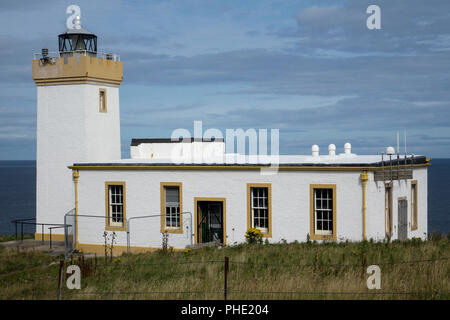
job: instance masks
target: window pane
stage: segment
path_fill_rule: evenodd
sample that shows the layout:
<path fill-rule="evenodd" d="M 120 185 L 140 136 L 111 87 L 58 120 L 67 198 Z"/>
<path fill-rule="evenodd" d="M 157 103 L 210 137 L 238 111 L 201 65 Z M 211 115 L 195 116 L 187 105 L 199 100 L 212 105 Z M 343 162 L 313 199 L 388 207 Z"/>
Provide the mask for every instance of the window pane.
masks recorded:
<path fill-rule="evenodd" d="M 269 202 L 268 195 L 268 187 L 253 187 L 250 189 L 251 197 L 251 205 L 252 221 L 253 227 L 268 229 L 268 200 Z"/>
<path fill-rule="evenodd" d="M 332 233 L 333 225 L 333 189 L 326 188 L 326 189 L 318 188 L 314 189 L 315 203 L 315 210 L 314 215 L 316 230 L 319 234 L 328 235 Z"/>
<path fill-rule="evenodd" d="M 166 202 L 179 202 L 179 187 L 172 187 L 166 186 L 165 188 Z"/>
<path fill-rule="evenodd" d="M 322 230 L 322 221 L 320 220 L 318 221 L 317 222 L 317 228 L 318 230 Z"/>

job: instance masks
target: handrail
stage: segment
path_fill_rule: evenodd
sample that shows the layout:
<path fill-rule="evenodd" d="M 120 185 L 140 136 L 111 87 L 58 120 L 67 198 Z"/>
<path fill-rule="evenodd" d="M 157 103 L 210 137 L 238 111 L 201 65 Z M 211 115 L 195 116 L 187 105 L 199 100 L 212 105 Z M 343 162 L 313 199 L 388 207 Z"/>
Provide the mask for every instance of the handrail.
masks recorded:
<path fill-rule="evenodd" d="M 49 226 L 48 228 L 50 231 L 50 248 L 52 248 L 52 231 L 50 230 L 57 228 L 63 228 L 67 226 L 65 224 L 43 223 L 35 222 L 31 222 L 29 221 L 36 220 L 36 218 L 28 218 L 26 219 L 15 219 L 10 222 L 15 224 L 15 239 L 17 242 L 17 224 L 20 224 L 21 228 L 21 241 L 22 243 L 24 239 L 23 224 L 28 225 L 41 226 L 41 231 L 42 243 L 45 240 L 44 233 L 45 226 Z"/>
<path fill-rule="evenodd" d="M 145 218 L 158 217 L 166 216 L 166 214 L 161 214 L 157 215 L 153 215 L 141 216 L 131 217 L 127 219 L 127 253 L 130 253 L 130 241 L 131 243 L 130 236 L 130 220 L 135 219 Z M 184 212 L 181 212 L 180 215 L 185 214 L 189 214 L 190 218 L 190 225 L 189 230 L 190 234 L 189 237 L 191 247 L 193 244 L 193 237 L 194 235 L 192 229 L 192 213 L 188 211 Z"/>
<path fill-rule="evenodd" d="M 116 61 L 121 61 L 120 59 L 120 55 L 112 53 L 100 52 L 91 51 L 87 50 L 75 50 L 71 51 L 63 52 L 64 53 L 77 53 L 84 56 L 88 56 L 90 54 L 96 54 L 98 58 L 99 58 Z M 50 59 L 59 58 L 61 57 L 61 52 L 57 51 L 58 52 L 48 52 L 48 53 L 46 57 Z M 43 58 L 46 58 L 41 54 L 43 53 L 33 53 L 33 59 L 35 60 Z"/>
<path fill-rule="evenodd" d="M 129 254 L 130 250 L 130 221 L 136 219 L 148 218 L 165 216 L 165 214 L 154 214 L 156 215 L 137 216 L 131 217 L 127 219 L 126 218 L 127 246 L 127 251 Z M 95 218 L 108 219 L 106 216 L 102 215 L 93 215 L 79 214 L 71 213 L 72 211 L 72 210 L 65 214 L 64 219 L 65 222 L 64 227 L 70 226 L 72 225 L 67 225 L 66 222 L 66 218 L 70 216 L 71 217 L 90 217 Z M 193 243 L 193 237 L 194 235 L 192 229 L 192 213 L 187 211 L 185 212 L 181 212 L 180 215 L 185 214 L 189 214 L 190 218 L 189 235 L 190 245 L 194 244 Z M 75 225 L 74 232 L 74 236 L 76 240 L 76 235 L 77 229 Z"/>

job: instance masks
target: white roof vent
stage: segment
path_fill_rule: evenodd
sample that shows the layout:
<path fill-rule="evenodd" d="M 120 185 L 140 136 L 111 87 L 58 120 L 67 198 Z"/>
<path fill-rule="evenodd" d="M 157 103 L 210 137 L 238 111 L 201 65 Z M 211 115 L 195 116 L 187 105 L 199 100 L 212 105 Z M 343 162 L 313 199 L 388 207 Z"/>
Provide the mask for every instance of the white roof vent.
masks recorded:
<path fill-rule="evenodd" d="M 319 146 L 317 145 L 313 145 L 312 148 L 312 156 L 314 157 L 318 157 L 319 155 Z"/>
<path fill-rule="evenodd" d="M 351 144 L 347 142 L 346 144 L 345 142 L 344 148 L 344 152 L 346 155 L 350 155 L 351 153 Z"/>
<path fill-rule="evenodd" d="M 391 155 L 395 154 L 395 150 L 394 147 L 390 146 L 386 148 L 386 153 L 387 155 Z"/>
<path fill-rule="evenodd" d="M 334 144 L 330 144 L 328 148 L 329 152 L 330 157 L 331 156 L 335 156 L 336 154 L 336 146 Z"/>

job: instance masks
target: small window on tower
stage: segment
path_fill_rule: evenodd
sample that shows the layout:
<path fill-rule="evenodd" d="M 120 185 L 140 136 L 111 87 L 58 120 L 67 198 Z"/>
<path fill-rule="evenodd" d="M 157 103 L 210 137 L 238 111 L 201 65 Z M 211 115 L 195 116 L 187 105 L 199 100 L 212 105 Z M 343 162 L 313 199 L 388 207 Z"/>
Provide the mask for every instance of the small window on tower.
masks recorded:
<path fill-rule="evenodd" d="M 99 111 L 102 112 L 106 113 L 107 112 L 106 95 L 106 89 L 99 89 Z"/>

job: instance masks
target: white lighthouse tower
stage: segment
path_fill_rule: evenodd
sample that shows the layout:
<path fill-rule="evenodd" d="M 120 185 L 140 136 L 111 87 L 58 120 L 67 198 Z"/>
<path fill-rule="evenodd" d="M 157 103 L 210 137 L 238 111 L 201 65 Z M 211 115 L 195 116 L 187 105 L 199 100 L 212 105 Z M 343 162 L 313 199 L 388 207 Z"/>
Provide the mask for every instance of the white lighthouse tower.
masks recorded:
<path fill-rule="evenodd" d="M 54 57 L 50 56 L 47 49 L 42 49 L 42 58 L 32 60 L 32 75 L 37 87 L 37 154 L 36 159 L 37 183 L 36 194 L 37 200 L 36 211 L 36 221 L 40 223 L 63 223 L 65 213 L 74 208 L 74 176 L 68 166 L 76 162 L 94 162 L 121 159 L 119 103 L 119 87 L 123 78 L 123 67 L 117 56 L 112 54 L 100 55 L 97 51 L 97 36 L 81 26 L 80 17 L 76 15 L 73 26 L 64 33 L 59 35 L 59 51 Z M 62 238 L 63 229 L 57 229 L 53 231 L 55 241 Z M 39 226 L 35 236 L 40 239 L 42 231 Z M 47 239 L 48 228 L 44 232 Z"/>

